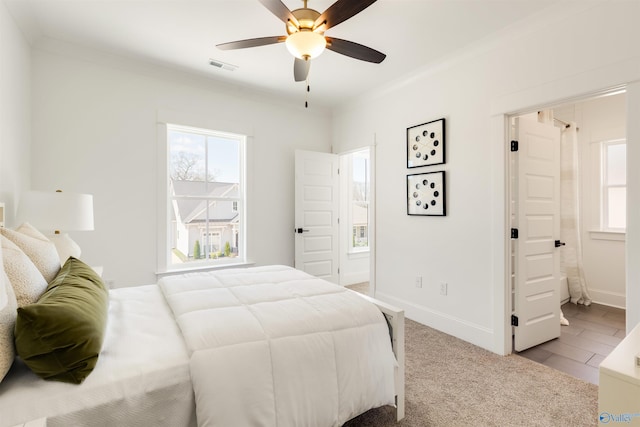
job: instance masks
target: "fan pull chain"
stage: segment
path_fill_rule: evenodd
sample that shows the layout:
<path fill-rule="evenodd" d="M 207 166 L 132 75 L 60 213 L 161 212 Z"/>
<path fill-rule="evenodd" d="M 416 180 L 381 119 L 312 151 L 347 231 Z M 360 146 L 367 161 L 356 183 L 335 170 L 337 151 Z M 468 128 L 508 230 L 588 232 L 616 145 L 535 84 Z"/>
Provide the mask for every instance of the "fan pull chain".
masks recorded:
<path fill-rule="evenodd" d="M 307 84 L 306 91 L 305 108 L 308 108 L 308 100 L 310 89 L 309 80 L 308 76 L 306 82 Z"/>

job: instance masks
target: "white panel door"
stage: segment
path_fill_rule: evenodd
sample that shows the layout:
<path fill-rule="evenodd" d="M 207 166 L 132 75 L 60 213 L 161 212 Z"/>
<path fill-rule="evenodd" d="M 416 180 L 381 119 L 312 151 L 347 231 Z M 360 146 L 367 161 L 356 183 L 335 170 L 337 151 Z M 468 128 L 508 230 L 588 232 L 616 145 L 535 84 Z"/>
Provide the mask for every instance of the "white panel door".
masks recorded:
<path fill-rule="evenodd" d="M 296 150 L 295 158 L 295 268 L 302 270 L 335 283 L 339 283 L 338 264 L 339 255 L 338 228 L 339 196 L 339 178 L 338 174 L 339 156 L 334 154 Z"/>
<path fill-rule="evenodd" d="M 518 119 L 516 126 L 518 130 L 518 150 L 515 154 L 517 172 L 516 217 L 518 236 L 515 240 L 515 282 L 514 313 L 518 320 L 518 325 L 514 328 L 514 350 L 521 351 L 560 336 L 560 321 L 559 250 L 555 246 L 555 240 L 559 238 L 560 230 L 560 130 L 552 125 L 540 123 L 534 120 Z"/>

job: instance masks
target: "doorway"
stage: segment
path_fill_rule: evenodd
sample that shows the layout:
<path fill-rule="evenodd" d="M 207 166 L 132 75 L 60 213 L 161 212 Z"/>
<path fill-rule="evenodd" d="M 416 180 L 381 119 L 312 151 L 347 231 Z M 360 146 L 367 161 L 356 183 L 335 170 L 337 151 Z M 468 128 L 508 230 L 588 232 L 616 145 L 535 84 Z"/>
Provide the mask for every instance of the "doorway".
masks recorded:
<path fill-rule="evenodd" d="M 375 288 L 375 263 L 369 261 L 375 258 L 375 169 L 375 149 L 371 146 L 339 154 L 295 150 L 295 223 L 294 227 L 295 267 L 316 276 L 344 286 L 360 284 L 359 290 L 373 297 Z"/>
<path fill-rule="evenodd" d="M 372 288 L 371 271 L 373 267 L 371 261 L 374 234 L 373 229 L 373 163 L 374 158 L 373 147 L 366 147 L 340 154 L 340 285 L 356 288 L 358 291 L 372 295 Z"/>
<path fill-rule="evenodd" d="M 600 305 L 622 309 L 626 307 L 625 225 L 626 199 L 626 181 L 624 149 L 626 140 L 626 92 L 616 91 L 599 96 L 541 109 L 547 112 L 546 119 L 562 130 L 572 123 L 577 129 L 577 207 L 580 215 L 574 219 L 561 215 L 562 229 L 573 226 L 577 229 L 577 241 L 580 245 L 584 279 L 587 285 L 588 298 L 580 302 L 588 304 L 592 301 Z M 559 287 L 562 303 L 574 299 L 569 294 L 569 287 L 576 285 L 575 274 L 567 264 L 561 266 L 562 272 Z M 508 267 L 513 278 L 511 305 L 513 311 L 515 305 L 515 284 L 519 273 L 515 260 Z M 518 178 L 511 164 L 508 172 L 510 185 L 514 186 Z M 560 177 L 566 179 L 570 171 L 564 170 Z M 517 211 L 517 206 L 511 206 L 510 215 Z M 567 191 L 568 182 L 563 182 L 563 190 Z M 511 120 L 524 115 L 514 115 Z M 567 252 L 565 247 L 561 247 L 560 251 Z M 514 334 L 518 326 L 513 326 Z"/>

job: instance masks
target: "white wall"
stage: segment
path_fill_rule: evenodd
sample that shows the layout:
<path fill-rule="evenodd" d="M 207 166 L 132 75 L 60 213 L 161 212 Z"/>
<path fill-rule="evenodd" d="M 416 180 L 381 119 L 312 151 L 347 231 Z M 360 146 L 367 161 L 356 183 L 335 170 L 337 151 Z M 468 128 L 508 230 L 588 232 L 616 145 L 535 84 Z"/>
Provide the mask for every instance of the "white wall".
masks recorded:
<path fill-rule="evenodd" d="M 338 151 L 350 150 L 361 135 L 375 135 L 377 157 L 376 198 L 385 203 L 378 203 L 376 213 L 376 296 L 404 307 L 409 317 L 498 353 L 510 352 L 510 328 L 506 323 L 509 310 L 506 274 L 507 227 L 505 199 L 506 140 L 504 114 L 522 112 L 606 88 L 640 79 L 640 29 L 635 22 L 640 13 L 640 2 L 573 2 L 560 5 L 533 20 L 515 25 L 499 39 L 492 39 L 470 51 L 459 53 L 446 63 L 410 75 L 404 80 L 355 101 L 334 112 L 334 143 Z M 447 174 L 447 217 L 410 217 L 406 215 L 406 174 L 418 171 L 406 169 L 405 128 L 442 117 L 447 119 L 447 164 L 420 170 L 445 170 Z M 448 282 L 448 296 L 439 295 L 440 282 Z M 414 287 L 415 276 L 424 276 L 422 289 Z M 640 143 L 634 140 L 629 132 L 629 143 Z"/>
<path fill-rule="evenodd" d="M 216 125 L 220 131 L 244 130 L 250 134 L 248 221 L 250 258 L 258 264 L 293 264 L 294 252 L 293 242 L 294 148 L 328 152 L 330 148 L 330 117 L 327 111 L 300 108 L 292 102 L 283 104 L 263 94 L 254 95 L 238 88 L 221 86 L 211 80 L 126 62 L 122 59 L 96 55 L 74 47 L 53 44 L 49 50 L 33 50 L 33 130 L 32 189 L 83 192 L 94 194 L 95 231 L 70 233 L 83 249 L 82 257 L 90 264 L 104 266 L 103 277 L 118 287 L 156 282 L 157 206 L 159 146 L 156 127 L 160 116 L 182 117 L 190 121 L 205 120 Z"/>
<path fill-rule="evenodd" d="M 636 79 L 636 82 L 627 86 L 627 133 L 627 219 L 626 242 L 626 301 L 627 305 L 626 316 L 626 330 L 628 334 L 640 321 L 640 265 L 638 261 L 640 257 L 640 166 L 640 121 L 636 119 L 640 116 L 640 79 Z"/>
<path fill-rule="evenodd" d="M 4 3 L 0 1 L 0 65 L 0 122 L 0 202 L 6 203 L 6 226 L 13 226 L 15 214 L 20 192 L 29 188 L 30 174 L 30 108 L 31 104 L 30 77 L 31 70 L 30 47 L 8 12 Z"/>

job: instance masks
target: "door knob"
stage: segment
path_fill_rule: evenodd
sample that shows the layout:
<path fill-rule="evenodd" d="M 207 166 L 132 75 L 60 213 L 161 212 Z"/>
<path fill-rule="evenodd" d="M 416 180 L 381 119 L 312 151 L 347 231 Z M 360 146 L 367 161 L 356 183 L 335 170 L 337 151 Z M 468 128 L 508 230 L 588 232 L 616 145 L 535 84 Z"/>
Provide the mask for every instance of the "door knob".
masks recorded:
<path fill-rule="evenodd" d="M 308 229 L 298 228 L 293 230 L 295 231 L 293 232 L 300 234 L 304 233 L 302 232 L 306 232 L 310 231 Z"/>
<path fill-rule="evenodd" d="M 561 240 L 555 240 L 555 247 L 565 246 L 563 245 L 567 244 L 564 242 L 559 241 Z"/>

